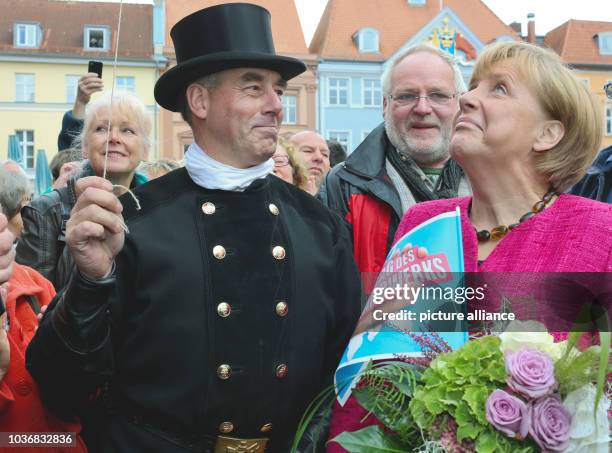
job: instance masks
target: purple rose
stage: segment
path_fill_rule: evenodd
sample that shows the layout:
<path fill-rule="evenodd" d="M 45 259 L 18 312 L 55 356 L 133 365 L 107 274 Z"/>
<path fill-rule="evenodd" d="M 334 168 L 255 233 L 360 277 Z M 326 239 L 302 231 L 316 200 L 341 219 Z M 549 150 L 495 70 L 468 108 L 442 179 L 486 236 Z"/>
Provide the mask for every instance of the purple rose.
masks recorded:
<path fill-rule="evenodd" d="M 551 451 L 556 452 L 564 451 L 568 448 L 570 441 L 571 415 L 562 404 L 558 397 L 552 396 L 531 402 L 528 406 L 531 416 L 531 424 L 529 428 L 529 433 L 534 440 L 540 447 L 545 452 Z"/>
<path fill-rule="evenodd" d="M 508 375 L 507 381 L 510 388 L 516 392 L 532 399 L 539 398 L 551 394 L 557 386 L 557 383 L 554 376 L 554 368 L 552 360 L 547 354 L 531 349 L 523 349 L 516 352 L 508 350 L 505 353 L 505 362 Z"/>
<path fill-rule="evenodd" d="M 509 394 L 502 390 L 496 390 L 489 395 L 486 404 L 486 418 L 494 427 L 509 437 L 523 440 L 527 435 L 530 423 L 530 413 L 525 403 L 520 399 Z"/>

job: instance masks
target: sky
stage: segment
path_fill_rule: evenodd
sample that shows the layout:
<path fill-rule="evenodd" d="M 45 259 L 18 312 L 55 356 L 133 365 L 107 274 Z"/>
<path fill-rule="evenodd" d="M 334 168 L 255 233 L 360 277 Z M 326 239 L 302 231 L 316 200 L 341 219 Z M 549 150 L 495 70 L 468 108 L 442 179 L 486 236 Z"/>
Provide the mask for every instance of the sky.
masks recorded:
<path fill-rule="evenodd" d="M 610 0 L 484 0 L 484 2 L 504 23 L 508 24 L 515 21 L 523 23 L 523 33 L 526 34 L 526 15 L 531 12 L 535 13 L 536 35 L 543 35 L 570 19 L 608 21 L 612 22 L 612 6 Z M 295 0 L 307 44 L 309 44 L 326 4 L 328 0 Z"/>
<path fill-rule="evenodd" d="M 612 22 L 612 11 L 611 0 L 484 0 L 484 2 L 504 23 L 508 24 L 515 21 L 523 23 L 523 33 L 526 34 L 527 13 L 535 13 L 536 35 L 543 35 L 570 19 L 607 21 Z M 306 43 L 309 44 L 328 0 L 294 0 L 299 14 Z M 124 3 L 152 3 L 152 0 L 123 0 Z M 101 1 L 110 1 L 119 2 L 119 0 L 97 0 Z M 439 1 L 443 4 L 445 0 L 427 0 L 431 1 Z M 79 1 L 97 1 L 95 0 L 75 0 Z"/>

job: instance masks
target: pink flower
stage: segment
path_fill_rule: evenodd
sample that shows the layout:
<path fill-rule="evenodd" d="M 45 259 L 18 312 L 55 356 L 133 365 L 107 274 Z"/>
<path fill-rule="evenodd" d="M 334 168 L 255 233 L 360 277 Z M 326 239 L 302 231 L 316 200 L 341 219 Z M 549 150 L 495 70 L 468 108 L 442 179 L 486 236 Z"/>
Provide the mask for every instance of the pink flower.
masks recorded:
<path fill-rule="evenodd" d="M 562 404 L 558 397 L 550 396 L 533 402 L 528 405 L 528 409 L 531 414 L 531 424 L 529 428 L 529 433 L 535 442 L 539 445 L 543 452 L 559 452 L 564 451 L 568 448 L 570 441 L 571 416 Z"/>
<path fill-rule="evenodd" d="M 554 375 L 554 368 L 552 360 L 547 354 L 531 349 L 522 349 L 516 352 L 509 350 L 505 351 L 505 358 L 506 370 L 508 374 L 507 383 L 511 389 L 520 394 L 532 399 L 539 398 L 550 394 L 556 389 L 557 385 Z"/>
<path fill-rule="evenodd" d="M 525 403 L 521 400 L 509 394 L 502 390 L 496 390 L 489 395 L 486 404 L 486 418 L 494 427 L 509 437 L 513 438 L 524 439 L 527 435 L 530 422 L 530 413 Z"/>

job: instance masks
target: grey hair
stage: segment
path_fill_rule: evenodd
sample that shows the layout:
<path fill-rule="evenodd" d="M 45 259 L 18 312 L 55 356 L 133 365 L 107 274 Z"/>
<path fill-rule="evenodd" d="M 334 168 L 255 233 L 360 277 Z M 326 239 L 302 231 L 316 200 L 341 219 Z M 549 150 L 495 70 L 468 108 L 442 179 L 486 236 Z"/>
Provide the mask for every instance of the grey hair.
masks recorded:
<path fill-rule="evenodd" d="M 185 121 L 191 126 L 192 116 L 187 99 L 186 94 L 186 90 L 189 85 L 194 84 L 198 84 L 208 89 L 214 89 L 217 85 L 219 80 L 218 76 L 219 72 L 215 73 L 212 73 L 188 83 L 183 91 L 183 98 L 181 102 L 180 108 L 180 112 L 183 119 Z"/>
<path fill-rule="evenodd" d="M 458 93 L 463 93 L 467 90 L 466 85 L 460 70 L 452 56 L 446 52 L 427 44 L 419 44 L 409 48 L 394 58 L 387 66 L 381 76 L 383 95 L 387 96 L 391 94 L 391 80 L 394 69 L 401 61 L 410 55 L 423 52 L 430 53 L 439 57 L 449 65 L 453 71 L 454 76 L 455 92 Z"/>
<path fill-rule="evenodd" d="M 10 220 L 21 211 L 22 202 L 32 194 L 30 183 L 27 177 L 20 173 L 7 171 L 0 167 L 0 204 L 2 211 L 7 217 Z"/>

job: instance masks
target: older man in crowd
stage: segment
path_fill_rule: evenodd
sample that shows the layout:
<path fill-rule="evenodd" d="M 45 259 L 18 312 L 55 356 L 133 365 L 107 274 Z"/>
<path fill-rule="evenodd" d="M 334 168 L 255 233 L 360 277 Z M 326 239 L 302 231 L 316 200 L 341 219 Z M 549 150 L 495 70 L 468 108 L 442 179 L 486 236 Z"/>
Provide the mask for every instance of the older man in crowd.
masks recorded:
<path fill-rule="evenodd" d="M 330 169 L 330 151 L 326 141 L 321 135 L 313 131 L 304 131 L 294 134 L 290 139 L 291 143 L 295 146 L 306 168 L 309 177 L 313 182 L 311 193 L 315 195 L 319 190 L 320 185 Z"/>
<path fill-rule="evenodd" d="M 23 230 L 23 221 L 21 217 L 21 209 L 31 201 L 32 197 L 32 189 L 31 184 L 24 170 L 18 163 L 11 160 L 6 160 L 0 167 L 0 203 L 3 207 L 8 221 L 8 228 L 16 239 L 19 237 Z"/>
<path fill-rule="evenodd" d="M 470 189 L 461 169 L 449 156 L 448 149 L 453 119 L 458 109 L 458 97 L 466 88 L 460 72 L 447 53 L 426 45 L 418 45 L 401 54 L 387 67 L 382 79 L 384 122 L 375 129 L 347 159 L 343 165 L 338 165 L 329 173 L 318 197 L 332 209 L 340 213 L 352 226 L 354 255 L 361 272 L 379 272 L 393 241 L 396 229 L 403 214 L 413 203 L 470 194 Z"/>
<path fill-rule="evenodd" d="M 195 141 L 185 154 L 185 166 L 133 190 L 139 201 L 138 207 L 129 196 L 118 200 L 113 194 L 110 182 L 94 176 L 77 181 L 78 199 L 67 227 L 66 240 L 77 268 L 63 296 L 46 314 L 28 351 L 29 368 L 50 404 L 65 408 L 103 392 L 111 406 L 90 429 L 96 432 L 88 444 L 93 452 L 288 452 L 299 421 L 308 404 L 333 381 L 334 371 L 360 313 L 360 281 L 351 251 L 350 236 L 343 221 L 302 190 L 272 175 L 274 154 L 282 116 L 281 96 L 288 80 L 306 70 L 302 61 L 276 55 L 272 43 L 269 12 L 257 5 L 238 3 L 210 7 L 185 17 L 171 29 L 178 64 L 163 74 L 155 86 L 156 102 L 170 110 L 183 113 L 192 128 Z M 122 229 L 121 214 L 130 231 Z"/>

